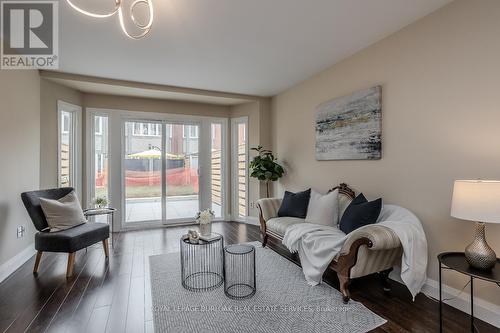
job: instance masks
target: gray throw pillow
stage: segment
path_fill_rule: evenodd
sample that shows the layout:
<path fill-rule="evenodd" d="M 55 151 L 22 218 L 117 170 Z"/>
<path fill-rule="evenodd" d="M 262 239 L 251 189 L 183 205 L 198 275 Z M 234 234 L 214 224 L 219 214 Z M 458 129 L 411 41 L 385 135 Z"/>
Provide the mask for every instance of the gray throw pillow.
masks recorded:
<path fill-rule="evenodd" d="M 57 200 L 42 198 L 40 198 L 40 202 L 42 210 L 46 218 L 50 231 L 51 232 L 62 231 L 87 222 L 77 196 L 73 190 L 72 192 Z"/>

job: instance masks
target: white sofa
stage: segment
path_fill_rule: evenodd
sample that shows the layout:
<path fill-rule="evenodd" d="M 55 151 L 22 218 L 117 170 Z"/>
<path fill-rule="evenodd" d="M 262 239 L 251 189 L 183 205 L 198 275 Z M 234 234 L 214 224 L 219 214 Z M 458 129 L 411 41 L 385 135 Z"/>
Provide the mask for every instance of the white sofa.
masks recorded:
<path fill-rule="evenodd" d="M 350 298 L 348 287 L 351 279 L 360 277 L 375 273 L 380 273 L 384 284 L 384 290 L 389 290 L 387 279 L 388 275 L 394 266 L 401 263 L 402 248 L 399 238 L 391 229 L 378 225 L 370 225 L 351 232 L 340 253 L 334 258 L 329 267 L 337 273 L 344 302 L 348 302 Z M 263 246 L 269 245 L 267 240 L 271 239 L 280 243 L 288 227 L 298 223 L 305 223 L 304 219 L 289 217 L 278 217 L 277 213 L 281 203 L 281 198 L 267 198 L 258 200 L 257 204 L 259 209 L 260 225 Z M 344 183 L 331 190 L 339 189 L 339 215 L 341 216 L 349 204 L 355 197 L 355 192 Z"/>

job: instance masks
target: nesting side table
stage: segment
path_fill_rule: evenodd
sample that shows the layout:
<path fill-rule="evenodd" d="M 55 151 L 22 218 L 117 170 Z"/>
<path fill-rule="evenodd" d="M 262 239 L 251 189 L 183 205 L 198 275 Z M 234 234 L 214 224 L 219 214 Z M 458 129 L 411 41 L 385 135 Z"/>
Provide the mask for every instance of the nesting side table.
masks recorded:
<path fill-rule="evenodd" d="M 205 291 L 214 289 L 220 287 L 223 283 L 224 279 L 223 274 L 224 274 L 223 249 L 224 248 L 222 234 L 218 238 L 208 241 L 201 240 L 196 244 L 190 243 L 188 239 L 181 238 L 180 243 L 181 277 L 183 287 L 188 290 L 193 291 Z"/>
<path fill-rule="evenodd" d="M 227 297 L 234 299 L 242 299 L 251 297 L 255 294 L 256 290 L 255 254 L 255 247 L 251 245 L 237 244 L 239 245 L 229 245 L 224 248 L 224 291 Z"/>

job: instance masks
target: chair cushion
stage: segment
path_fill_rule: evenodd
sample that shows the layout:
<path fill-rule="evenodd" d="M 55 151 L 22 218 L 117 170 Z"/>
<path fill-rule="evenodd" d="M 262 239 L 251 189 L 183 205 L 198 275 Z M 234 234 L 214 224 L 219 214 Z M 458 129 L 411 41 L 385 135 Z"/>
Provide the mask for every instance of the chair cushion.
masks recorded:
<path fill-rule="evenodd" d="M 281 236 L 284 236 L 285 232 L 286 232 L 287 228 L 293 225 L 301 223 L 305 223 L 305 219 L 292 217 L 276 217 L 278 218 L 273 218 L 267 221 L 266 225 L 266 229 L 271 231 Z"/>
<path fill-rule="evenodd" d="M 347 208 L 342 217 L 339 224 L 339 228 L 346 234 L 348 234 L 353 231 L 363 226 L 376 223 L 381 211 L 382 203 L 382 198 L 369 202 L 367 200 L 362 193 L 355 198 Z"/>
<path fill-rule="evenodd" d="M 278 211 L 278 217 L 287 217 L 306 218 L 307 213 L 307 209 L 309 204 L 311 189 L 301 192 L 293 193 L 286 190 L 280 207 Z"/>
<path fill-rule="evenodd" d="M 59 199 L 63 197 L 74 190 L 72 187 L 64 187 L 62 188 L 58 188 L 42 190 L 25 192 L 21 194 L 22 200 L 35 227 L 39 231 L 41 231 L 48 227 L 48 225 L 40 204 L 40 198 Z"/>
<path fill-rule="evenodd" d="M 35 236 L 35 249 L 39 251 L 58 252 L 64 252 L 71 253 L 94 244 L 105 239 L 109 238 L 109 225 L 104 223 L 86 223 L 75 227 L 61 231 L 55 232 L 38 232 Z"/>
<path fill-rule="evenodd" d="M 337 226 L 338 222 L 338 193 L 340 192 L 336 189 L 324 195 L 313 190 L 311 190 L 311 194 L 309 203 L 307 211 L 306 222 L 310 223 L 323 225 L 328 226 Z"/>
<path fill-rule="evenodd" d="M 73 191 L 59 199 L 40 198 L 40 203 L 51 232 L 62 231 L 87 222 L 76 193 Z"/>

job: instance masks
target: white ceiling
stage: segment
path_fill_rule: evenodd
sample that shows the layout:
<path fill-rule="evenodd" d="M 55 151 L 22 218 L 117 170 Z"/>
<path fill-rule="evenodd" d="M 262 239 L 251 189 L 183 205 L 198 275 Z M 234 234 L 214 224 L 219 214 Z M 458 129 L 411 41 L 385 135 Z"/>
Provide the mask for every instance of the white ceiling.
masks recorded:
<path fill-rule="evenodd" d="M 153 0 L 155 11 L 155 21 L 150 35 L 138 41 L 127 39 L 120 30 L 117 16 L 104 19 L 98 19 L 85 16 L 71 9 L 65 1 L 60 1 L 60 71 L 71 73 L 150 83 L 264 96 L 274 95 L 364 48 L 443 6 L 452 0 Z M 114 0 L 73 0 L 88 9 L 105 9 L 113 6 Z"/>

